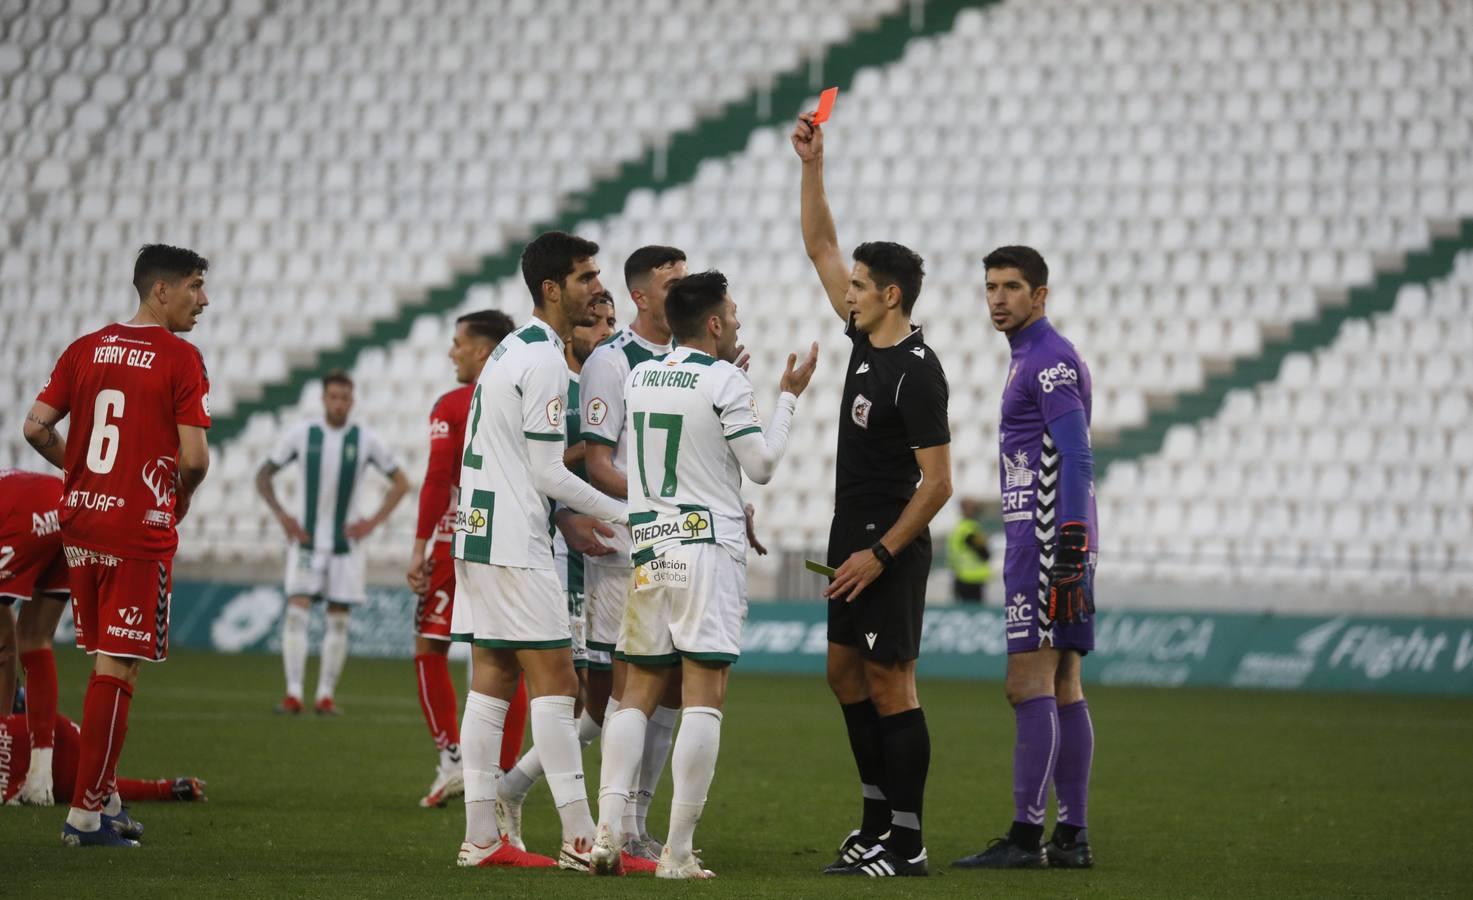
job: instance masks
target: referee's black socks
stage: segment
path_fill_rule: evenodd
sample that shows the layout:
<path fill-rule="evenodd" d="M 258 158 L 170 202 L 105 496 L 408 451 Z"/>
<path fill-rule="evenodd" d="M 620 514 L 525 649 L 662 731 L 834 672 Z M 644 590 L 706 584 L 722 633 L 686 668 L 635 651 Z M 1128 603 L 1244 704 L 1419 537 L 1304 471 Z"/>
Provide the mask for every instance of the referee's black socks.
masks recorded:
<path fill-rule="evenodd" d="M 878 719 L 883 742 L 885 781 L 891 811 L 890 836 L 884 842 L 888 849 L 906 859 L 914 859 L 923 849 L 921 826 L 923 798 L 930 760 L 930 744 L 929 733 L 922 709 L 918 707 Z"/>
<path fill-rule="evenodd" d="M 891 827 L 891 811 L 883 786 L 886 772 L 884 750 L 880 725 L 881 720 L 872 702 L 866 699 L 852 704 L 841 704 L 852 753 L 855 759 L 862 785 L 863 799 L 863 816 L 860 828 L 861 834 L 870 839 L 877 839 Z"/>

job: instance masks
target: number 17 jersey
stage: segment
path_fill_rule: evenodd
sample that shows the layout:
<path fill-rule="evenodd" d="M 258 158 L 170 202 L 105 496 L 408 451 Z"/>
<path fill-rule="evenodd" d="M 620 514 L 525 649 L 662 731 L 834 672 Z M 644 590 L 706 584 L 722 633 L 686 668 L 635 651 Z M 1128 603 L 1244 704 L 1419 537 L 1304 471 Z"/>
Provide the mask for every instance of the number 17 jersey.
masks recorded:
<path fill-rule="evenodd" d="M 116 323 L 75 340 L 61 356 L 37 401 L 70 415 L 60 520 L 64 544 L 131 559 L 169 559 L 178 545 L 174 512 L 179 442 L 177 425 L 209 428 L 208 377 L 199 350 L 162 327 Z"/>

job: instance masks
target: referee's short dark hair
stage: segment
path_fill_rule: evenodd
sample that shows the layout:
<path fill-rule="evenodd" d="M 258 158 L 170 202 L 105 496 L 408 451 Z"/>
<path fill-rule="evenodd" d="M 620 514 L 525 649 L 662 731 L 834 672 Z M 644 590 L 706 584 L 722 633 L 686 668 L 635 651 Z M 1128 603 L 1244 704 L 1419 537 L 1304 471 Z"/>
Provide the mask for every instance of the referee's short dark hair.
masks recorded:
<path fill-rule="evenodd" d="M 724 274 L 714 269 L 680 278 L 672 283 L 666 298 L 666 318 L 672 334 L 676 341 L 683 343 L 704 338 L 709 317 L 719 313 L 728 291 L 728 282 Z"/>
<path fill-rule="evenodd" d="M 634 250 L 626 260 L 624 266 L 624 276 L 626 285 L 638 278 L 668 264 L 687 260 L 685 252 L 676 247 L 656 245 L 647 245 Z"/>
<path fill-rule="evenodd" d="M 501 310 L 487 309 L 464 314 L 456 319 L 456 325 L 465 324 L 467 333 L 473 336 L 488 339 L 497 345 L 516 328 L 512 319 Z"/>
<path fill-rule="evenodd" d="M 521 270 L 536 307 L 542 307 L 544 300 L 542 290 L 543 282 L 550 280 L 562 285 L 576 267 L 578 261 L 589 258 L 597 254 L 599 247 L 598 243 L 561 231 L 548 231 L 539 235 L 526 246 L 521 257 Z"/>
<path fill-rule="evenodd" d="M 136 258 L 133 283 L 140 297 L 146 297 L 158 280 L 165 280 L 175 283 L 196 273 L 205 273 L 209 267 L 208 260 L 189 249 L 162 244 L 149 244 L 141 248 Z"/>
<path fill-rule="evenodd" d="M 901 309 L 903 313 L 909 315 L 920 293 L 925 272 L 922 258 L 912 250 L 900 244 L 886 241 L 876 241 L 861 243 L 853 252 L 854 261 L 865 264 L 873 281 L 882 289 L 891 285 L 898 286 L 901 296 Z"/>
<path fill-rule="evenodd" d="M 997 248 L 987 255 L 983 261 L 984 269 L 1016 268 L 1021 272 L 1031 289 L 1047 286 L 1049 273 L 1047 264 L 1041 255 L 1031 247 L 1019 245 L 1010 245 Z"/>

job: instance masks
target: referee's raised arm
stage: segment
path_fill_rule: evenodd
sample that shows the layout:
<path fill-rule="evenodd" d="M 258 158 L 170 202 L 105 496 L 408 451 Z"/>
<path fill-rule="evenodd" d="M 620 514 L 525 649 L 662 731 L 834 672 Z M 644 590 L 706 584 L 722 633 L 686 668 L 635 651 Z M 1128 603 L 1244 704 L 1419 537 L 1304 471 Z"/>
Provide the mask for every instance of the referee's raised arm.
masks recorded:
<path fill-rule="evenodd" d="M 821 126 L 813 123 L 813 113 L 805 113 L 799 118 L 791 138 L 793 146 L 802 163 L 801 196 L 801 226 L 806 251 L 818 274 L 834 311 L 847 322 L 851 314 L 845 298 L 849 288 L 850 274 L 839 248 L 835 226 L 826 197 L 823 182 L 823 138 Z"/>

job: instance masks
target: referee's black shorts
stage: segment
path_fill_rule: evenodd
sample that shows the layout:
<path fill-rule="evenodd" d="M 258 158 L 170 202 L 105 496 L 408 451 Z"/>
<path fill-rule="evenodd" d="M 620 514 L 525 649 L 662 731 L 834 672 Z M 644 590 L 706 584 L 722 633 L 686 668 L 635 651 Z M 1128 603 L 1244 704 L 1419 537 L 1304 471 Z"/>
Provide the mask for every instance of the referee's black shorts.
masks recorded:
<path fill-rule="evenodd" d="M 911 660 L 919 657 L 926 586 L 932 559 L 931 537 L 928 529 L 895 556 L 894 562 L 854 600 L 829 599 L 827 639 L 833 643 L 857 648 L 865 658 L 883 663 Z M 898 518 L 903 508 L 901 504 L 887 509 L 837 510 L 831 525 L 827 557 L 827 565 L 838 569 L 855 551 L 868 549 L 885 534 Z"/>

